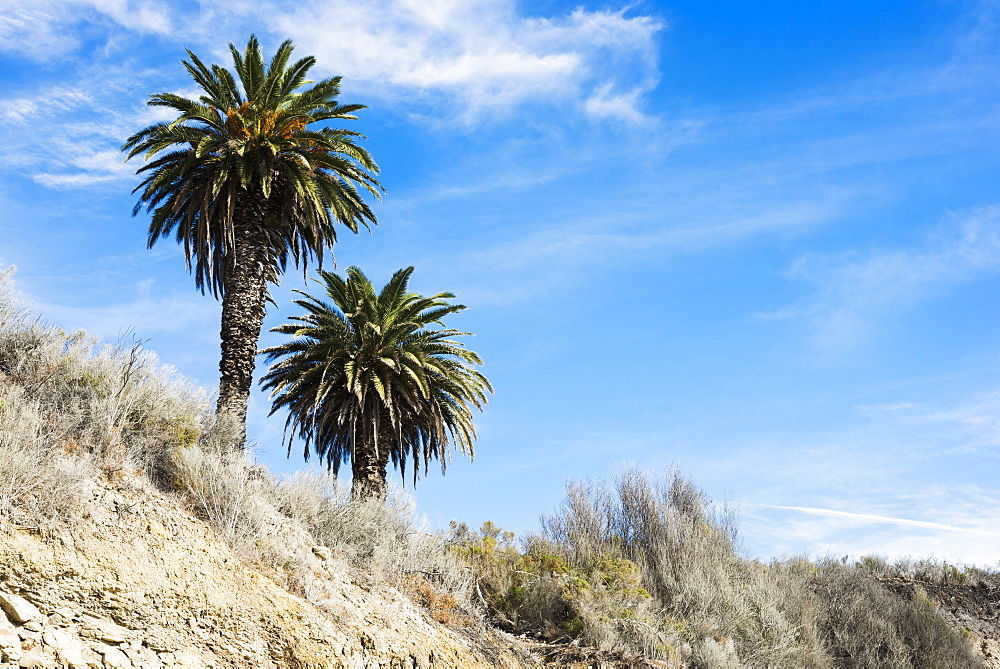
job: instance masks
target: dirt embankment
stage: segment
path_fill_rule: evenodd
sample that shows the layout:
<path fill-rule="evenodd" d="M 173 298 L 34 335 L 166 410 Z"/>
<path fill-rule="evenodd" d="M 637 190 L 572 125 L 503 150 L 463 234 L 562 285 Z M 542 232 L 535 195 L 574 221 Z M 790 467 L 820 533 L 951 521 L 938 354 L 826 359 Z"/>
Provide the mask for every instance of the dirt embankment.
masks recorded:
<path fill-rule="evenodd" d="M 138 478 L 113 484 L 95 483 L 82 518 L 57 530 L 14 525 L 4 517 L 0 523 L 0 667 L 401 667 L 516 667 L 525 665 L 526 655 L 512 643 L 491 639 L 488 631 L 472 637 L 436 624 L 424 611 L 393 589 L 368 586 L 328 549 L 304 545 L 297 567 L 305 596 L 296 596 L 241 560 L 216 538 L 211 528 Z"/>

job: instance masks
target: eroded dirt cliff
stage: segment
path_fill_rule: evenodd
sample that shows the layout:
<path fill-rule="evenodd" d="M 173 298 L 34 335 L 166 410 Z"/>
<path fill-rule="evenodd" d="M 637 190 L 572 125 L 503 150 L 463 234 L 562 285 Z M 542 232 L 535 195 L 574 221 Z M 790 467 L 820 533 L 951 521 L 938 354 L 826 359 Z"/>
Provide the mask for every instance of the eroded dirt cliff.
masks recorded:
<path fill-rule="evenodd" d="M 71 523 L 45 528 L 17 525 L 0 516 L 0 657 L 0 667 L 409 667 L 519 667 L 532 661 L 511 642 L 503 642 L 485 630 L 467 634 L 439 625 L 405 596 L 392 589 L 365 584 L 330 550 L 317 546 L 301 551 L 298 568 L 308 578 L 309 601 L 279 586 L 274 579 L 249 566 L 216 538 L 212 529 L 172 499 L 135 477 L 114 482 L 94 482 L 83 515 Z"/>

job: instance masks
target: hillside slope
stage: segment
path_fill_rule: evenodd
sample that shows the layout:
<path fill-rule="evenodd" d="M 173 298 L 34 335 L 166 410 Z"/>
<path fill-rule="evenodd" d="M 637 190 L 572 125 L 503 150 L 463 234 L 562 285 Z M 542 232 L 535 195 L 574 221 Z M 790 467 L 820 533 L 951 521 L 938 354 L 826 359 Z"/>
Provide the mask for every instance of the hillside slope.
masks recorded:
<path fill-rule="evenodd" d="M 513 650 L 471 641 L 433 621 L 407 598 L 390 588 L 366 588 L 356 582 L 347 566 L 327 549 L 320 546 L 301 554 L 299 567 L 311 575 L 310 602 L 283 589 L 270 578 L 251 568 L 218 539 L 213 529 L 136 476 L 92 483 L 84 512 L 72 527 L 53 532 L 13 523 L 0 515 L 0 602 L 5 601 L 9 621 L 0 618 L 0 661 L 16 666 L 127 667 L 191 666 L 195 667 L 515 667 L 525 662 Z"/>

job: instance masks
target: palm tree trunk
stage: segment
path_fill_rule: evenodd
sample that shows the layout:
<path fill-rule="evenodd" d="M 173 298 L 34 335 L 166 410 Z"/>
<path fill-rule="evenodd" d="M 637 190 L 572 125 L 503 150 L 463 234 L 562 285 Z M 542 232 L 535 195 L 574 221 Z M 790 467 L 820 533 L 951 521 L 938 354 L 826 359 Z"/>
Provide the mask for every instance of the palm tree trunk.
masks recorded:
<path fill-rule="evenodd" d="M 226 262 L 225 289 L 222 301 L 220 383 L 216 414 L 216 423 L 222 441 L 237 449 L 244 449 L 246 436 L 247 405 L 252 382 L 258 343 L 264 319 L 270 251 L 261 228 L 265 202 L 259 200 L 240 207 L 234 219 L 235 252 L 231 262 Z M 249 196 L 247 200 L 258 200 Z"/>
<path fill-rule="evenodd" d="M 371 499 L 384 500 L 387 496 L 387 469 L 389 457 L 389 450 L 388 443 L 383 443 L 377 453 L 373 444 L 361 449 L 351 455 L 352 473 L 352 484 L 351 497 L 352 501 L 361 501 Z"/>

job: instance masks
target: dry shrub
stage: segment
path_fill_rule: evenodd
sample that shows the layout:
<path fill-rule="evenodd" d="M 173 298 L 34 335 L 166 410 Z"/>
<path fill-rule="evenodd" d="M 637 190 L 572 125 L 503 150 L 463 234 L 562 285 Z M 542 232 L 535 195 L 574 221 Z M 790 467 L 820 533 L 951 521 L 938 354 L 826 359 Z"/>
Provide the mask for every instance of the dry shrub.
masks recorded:
<path fill-rule="evenodd" d="M 802 600 L 802 588 L 776 582 L 762 566 L 739 556 L 735 517 L 729 510 L 715 511 L 699 489 L 674 470 L 656 483 L 638 469 L 625 469 L 611 483 L 571 484 L 562 510 L 543 519 L 544 534 L 554 544 L 564 548 L 567 561 L 578 569 L 613 560 L 627 560 L 637 565 L 641 584 L 651 595 L 640 611 L 630 610 L 632 615 L 609 616 L 608 606 L 582 600 L 577 604 L 585 636 L 604 646 L 669 659 L 678 653 L 696 666 L 823 666 L 827 663 L 817 634 L 781 606 L 787 601 Z M 616 601 L 603 598 L 614 607 Z"/>
<path fill-rule="evenodd" d="M 960 632 L 950 627 L 939 614 L 936 607 L 918 587 L 911 600 L 892 592 L 863 570 L 834 561 L 827 561 L 818 564 L 814 577 L 815 589 L 824 603 L 822 626 L 832 655 L 840 667 L 885 667 L 941 669 L 980 667 L 982 663 L 971 645 Z"/>
<path fill-rule="evenodd" d="M 400 589 L 404 592 L 414 601 L 428 610 L 432 618 L 438 622 L 454 628 L 461 628 L 471 626 L 476 619 L 465 608 L 461 606 L 453 593 L 447 592 L 441 592 L 423 575 L 411 574 L 402 578 L 399 583 Z"/>
<path fill-rule="evenodd" d="M 191 501 L 201 515 L 213 525 L 227 544 L 245 557 L 254 557 L 254 548 L 259 548 L 273 510 L 268 508 L 267 500 L 273 483 L 269 474 L 252 466 L 242 453 L 221 453 L 208 451 L 196 446 L 178 449 L 173 456 L 175 483 Z"/>
<path fill-rule="evenodd" d="M 245 558 L 266 568 L 284 564 L 291 588 L 306 586 L 292 582 L 301 561 L 299 553 L 316 544 L 328 544 L 376 582 L 408 587 L 431 607 L 432 614 L 459 622 L 462 610 L 473 614 L 470 575 L 437 537 L 427 534 L 415 518 L 412 501 L 397 493 L 386 503 L 352 503 L 329 475 L 306 472 L 280 484 L 264 469 L 223 445 L 232 441 L 212 425 L 209 396 L 160 364 L 132 338 L 107 346 L 82 332 L 70 334 L 44 324 L 19 306 L 10 288 L 9 271 L 0 274 L 0 513 L 15 513 L 27 523 L 55 517 L 72 523 L 72 510 L 88 480 L 102 472 L 111 482 L 120 482 L 140 471 L 161 488 L 182 493 L 198 513 L 214 526 L 222 538 Z M 425 582 L 415 591 L 415 577 Z"/>
<path fill-rule="evenodd" d="M 107 347 L 82 332 L 70 334 L 44 324 L 19 306 L 10 286 L 11 269 L 0 274 L 0 507 L 15 508 L 29 517 L 63 517 L 69 522 L 76 494 L 88 478 L 103 470 L 113 478 L 141 467 L 155 478 L 174 448 L 197 441 L 208 407 L 206 395 L 160 364 L 134 340 Z"/>
<path fill-rule="evenodd" d="M 186 383 L 133 340 L 106 347 L 84 333 L 69 334 L 45 325 L 19 307 L 9 290 L 9 271 L 0 275 L 0 512 L 25 523 L 72 522 L 87 481 L 102 471 L 113 477 L 139 469 L 162 487 L 181 491 L 229 544 L 253 562 L 288 563 L 294 573 L 295 547 L 325 544 L 375 580 L 399 586 L 445 624 L 477 626 L 480 604 L 489 610 L 494 620 L 512 631 L 537 631 L 552 637 L 576 637 L 603 648 L 704 667 L 975 667 L 981 664 L 959 632 L 950 631 L 926 596 L 900 597 L 876 581 L 879 577 L 902 577 L 939 584 L 996 582 L 997 575 L 926 560 L 895 563 L 871 556 L 853 565 L 792 559 L 765 565 L 740 557 L 733 514 L 714 510 L 701 492 L 676 472 L 657 482 L 636 470 L 625 470 L 610 482 L 569 485 L 564 507 L 543 519 L 543 533 L 516 547 L 512 536 L 489 523 L 476 532 L 456 523 L 448 539 L 428 534 L 415 517 L 411 499 L 396 493 L 386 502 L 350 503 L 348 492 L 326 473 L 303 472 L 280 483 L 245 457 L 220 446 L 231 441 L 211 430 L 208 394 Z"/>
<path fill-rule="evenodd" d="M 88 479 L 93 473 L 93 468 L 79 457 L 67 452 L 66 443 L 60 449 L 59 438 L 48 430 L 36 403 L 27 400 L 20 389 L 0 385 L 0 513 L 11 513 L 28 522 L 71 516 Z"/>
<path fill-rule="evenodd" d="M 439 596 L 453 595 L 457 607 L 468 614 L 478 616 L 472 603 L 473 578 L 460 560 L 446 548 L 442 538 L 426 533 L 426 528 L 416 517 L 412 498 L 396 490 L 384 501 L 375 500 L 351 501 L 349 490 L 328 473 L 316 470 L 304 470 L 282 481 L 275 488 L 276 507 L 286 516 L 300 523 L 318 543 L 327 546 L 341 554 L 355 567 L 372 576 L 374 580 L 405 589 L 404 584 L 413 584 L 412 577 L 422 578 Z"/>
<path fill-rule="evenodd" d="M 908 576 L 943 584 L 994 581 L 989 573 L 929 561 L 889 563 L 876 557 L 861 558 L 856 565 L 791 558 L 766 565 L 741 556 L 733 513 L 713 508 L 700 490 L 674 470 L 658 481 L 636 469 L 626 469 L 611 480 L 569 484 L 562 508 L 542 519 L 543 533 L 515 545 L 512 536 L 488 522 L 478 532 L 453 522 L 450 538 L 454 553 L 471 565 L 477 577 L 477 590 L 495 623 L 513 632 L 528 632 L 550 638 L 578 637 L 582 643 L 631 656 L 639 655 L 694 667 L 982 667 L 963 634 L 950 628 L 926 595 L 907 598 L 889 591 L 875 577 Z"/>

